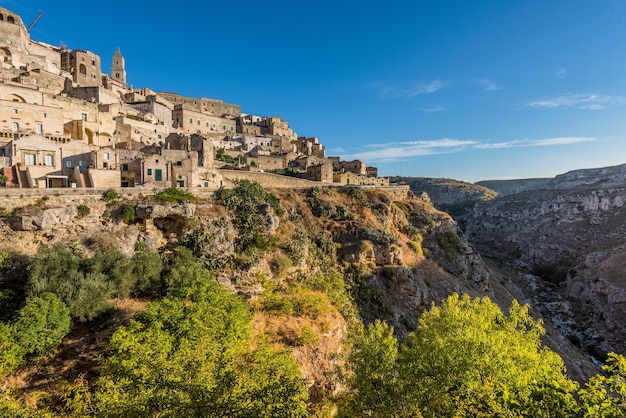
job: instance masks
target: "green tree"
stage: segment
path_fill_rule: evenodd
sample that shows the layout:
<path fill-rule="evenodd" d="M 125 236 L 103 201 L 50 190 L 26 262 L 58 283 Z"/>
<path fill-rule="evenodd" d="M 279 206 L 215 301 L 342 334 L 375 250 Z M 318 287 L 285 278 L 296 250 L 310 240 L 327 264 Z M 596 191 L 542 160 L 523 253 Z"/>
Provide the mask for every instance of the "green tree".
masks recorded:
<path fill-rule="evenodd" d="M 99 381 L 95 400 L 101 416 L 156 416 L 167 417 L 190 416 L 219 417 L 298 417 L 306 415 L 306 391 L 295 361 L 286 354 L 279 353 L 263 342 L 255 349 L 250 349 L 250 326 L 251 316 L 246 305 L 214 281 L 208 281 L 203 278 L 192 282 L 188 299 L 168 298 L 149 304 L 145 312 L 127 325 L 117 330 L 111 339 L 111 354 L 106 363 L 105 371 Z"/>
<path fill-rule="evenodd" d="M 55 294 L 69 308 L 71 316 L 83 321 L 92 320 L 111 307 L 109 300 L 113 297 L 115 290 L 112 280 L 103 273 L 89 271 L 90 264 L 82 256 L 63 244 L 56 244 L 52 247 L 40 246 L 33 261 L 29 266 L 29 279 L 27 285 L 27 295 L 33 298 L 47 292 Z"/>
<path fill-rule="evenodd" d="M 0 379 L 15 371 L 21 362 L 25 353 L 22 347 L 16 342 L 14 328 L 8 324 L 0 323 Z"/>
<path fill-rule="evenodd" d="M 576 410 L 577 406 L 572 393 L 578 386 L 566 376 L 563 361 L 556 353 L 541 345 L 540 338 L 545 333 L 541 320 L 535 321 L 529 315 L 527 305 L 521 306 L 515 300 L 511 305 L 508 318 L 488 297 L 472 299 L 467 295 L 461 296 L 454 294 L 443 301 L 441 307 L 434 306 L 419 318 L 419 333 L 410 335 L 401 348 L 398 361 L 406 398 L 420 406 L 423 416 L 528 416 L 545 417 L 566 416 Z"/>
<path fill-rule="evenodd" d="M 145 245 L 139 245 L 134 254 L 131 260 L 132 266 L 132 274 L 136 280 L 136 285 L 135 289 L 137 293 L 147 292 L 155 288 L 160 283 L 162 268 L 162 261 L 159 254 L 149 250 Z"/>
<path fill-rule="evenodd" d="M 20 310 L 19 315 L 14 324 L 14 329 L 16 340 L 23 349 L 25 353 L 35 356 L 39 356 L 47 354 L 56 348 L 69 331 L 70 325 L 70 315 L 69 310 L 64 303 L 51 293 L 45 292 L 39 297 L 29 298 L 26 302 L 25 306 Z"/>
<path fill-rule="evenodd" d="M 107 248 L 96 252 L 93 257 L 88 261 L 90 273 L 100 274 L 106 277 L 109 282 L 111 282 L 115 290 L 115 296 L 124 298 L 129 297 L 137 282 L 137 276 L 134 275 L 132 262 L 130 258 L 115 248 Z"/>
<path fill-rule="evenodd" d="M 346 396 L 340 399 L 338 417 L 353 417 L 360 416 L 381 417 L 420 416 L 417 406 L 406 404 L 402 390 L 397 362 L 399 345 L 393 334 L 393 328 L 383 322 L 377 321 L 369 325 L 354 338 L 348 361 L 351 369 L 347 384 Z"/>
<path fill-rule="evenodd" d="M 603 368 L 606 374 L 599 374 L 589 379 L 584 389 L 579 390 L 580 396 L 584 412 L 584 417 L 626 417 L 626 358 L 622 355 L 614 353 L 609 353 L 606 363 Z"/>

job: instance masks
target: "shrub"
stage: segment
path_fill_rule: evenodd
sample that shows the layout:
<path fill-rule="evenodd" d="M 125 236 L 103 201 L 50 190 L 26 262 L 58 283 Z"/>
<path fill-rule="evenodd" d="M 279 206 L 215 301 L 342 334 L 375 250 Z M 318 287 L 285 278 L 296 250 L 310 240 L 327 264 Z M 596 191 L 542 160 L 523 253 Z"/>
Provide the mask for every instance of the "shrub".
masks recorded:
<path fill-rule="evenodd" d="M 293 266 L 291 259 L 287 256 L 283 254 L 278 254 L 271 260 L 270 265 L 271 270 L 274 275 L 280 277 L 284 277 L 288 269 Z"/>
<path fill-rule="evenodd" d="M 0 323 L 0 378 L 1 378 L 15 371 L 23 359 L 24 353 L 23 349 L 15 340 L 15 335 L 13 327 L 11 325 Z"/>
<path fill-rule="evenodd" d="M 24 307 L 20 310 L 18 318 L 14 325 L 16 341 L 21 345 L 25 353 L 35 356 L 46 355 L 57 347 L 65 336 L 69 332 L 70 322 L 70 315 L 68 307 L 52 293 L 46 292 L 39 297 L 29 298 Z"/>
<path fill-rule="evenodd" d="M 140 247 L 136 251 L 131 260 L 132 266 L 132 275 L 136 282 L 135 286 L 136 292 L 140 293 L 148 291 L 153 288 L 160 282 L 162 267 L 162 261 L 160 255 L 145 248 Z"/>
<path fill-rule="evenodd" d="M 197 199 L 193 194 L 179 188 L 171 187 L 154 194 L 154 198 L 162 202 L 169 202 L 180 203 L 194 201 Z"/>
<path fill-rule="evenodd" d="M 445 255 L 446 259 L 451 260 L 458 254 L 461 252 L 461 242 L 457 234 L 453 232 L 447 231 L 436 235 L 437 242 L 443 251 Z"/>
<path fill-rule="evenodd" d="M 108 201 L 112 201 L 120 198 L 122 196 L 114 190 L 110 189 L 109 189 L 105 191 L 102 196 L 103 200 Z"/>
<path fill-rule="evenodd" d="M 82 321 L 91 320 L 110 308 L 109 300 L 114 294 L 115 288 L 109 278 L 103 273 L 90 271 L 91 264 L 80 255 L 67 246 L 59 243 L 51 247 L 40 246 L 33 261 L 28 267 L 29 277 L 26 289 L 29 297 L 37 297 L 46 292 L 54 293 L 69 309 L 72 316 Z"/>
<path fill-rule="evenodd" d="M 309 325 L 303 327 L 300 335 L 297 340 L 297 344 L 301 346 L 307 345 L 315 343 L 319 341 L 319 337 L 313 330 Z"/>
<path fill-rule="evenodd" d="M 420 242 L 414 241 L 409 241 L 408 244 L 411 249 L 417 254 L 420 256 L 422 256 L 424 255 L 422 246 Z"/>
<path fill-rule="evenodd" d="M 136 216 L 135 207 L 132 205 L 125 204 L 120 207 L 120 212 L 121 218 L 124 223 L 129 224 L 133 222 L 135 220 Z"/>
<path fill-rule="evenodd" d="M 89 215 L 90 213 L 90 208 L 87 206 L 83 204 L 77 206 L 77 217 L 82 218 Z"/>

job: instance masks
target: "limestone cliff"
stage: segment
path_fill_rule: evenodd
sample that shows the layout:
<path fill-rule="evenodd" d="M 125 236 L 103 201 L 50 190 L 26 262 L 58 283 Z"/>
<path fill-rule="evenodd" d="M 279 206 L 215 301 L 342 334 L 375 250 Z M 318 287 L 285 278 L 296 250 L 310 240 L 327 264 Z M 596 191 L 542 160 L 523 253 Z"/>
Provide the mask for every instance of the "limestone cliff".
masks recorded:
<path fill-rule="evenodd" d="M 592 170 L 578 170 L 561 175 L 542 184 L 540 188 L 502 196 L 491 201 L 477 204 L 472 214 L 466 221 L 465 231 L 469 240 L 481 253 L 526 269 L 543 279 L 543 311 L 545 316 L 551 317 L 568 338 L 602 360 L 608 351 L 626 352 L 626 281 L 623 267 L 626 263 L 625 237 L 626 233 L 626 165 Z M 515 181 L 510 181 L 508 189 L 515 188 Z M 527 285 L 527 294 L 532 293 L 531 285 Z"/>

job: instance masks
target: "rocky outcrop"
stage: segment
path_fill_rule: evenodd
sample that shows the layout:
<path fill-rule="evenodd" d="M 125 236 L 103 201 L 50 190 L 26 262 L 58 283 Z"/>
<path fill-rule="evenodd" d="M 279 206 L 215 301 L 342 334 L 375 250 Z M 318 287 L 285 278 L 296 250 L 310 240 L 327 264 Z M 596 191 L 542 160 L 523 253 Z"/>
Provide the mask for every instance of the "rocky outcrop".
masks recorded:
<path fill-rule="evenodd" d="M 195 204 L 189 203 L 177 205 L 151 205 L 141 204 L 135 206 L 136 216 L 139 219 L 151 219 L 160 218 L 177 217 L 188 218 L 194 215 L 196 208 Z"/>
<path fill-rule="evenodd" d="M 76 209 L 72 207 L 68 207 L 64 208 L 54 208 L 29 211 L 32 213 L 12 216 L 7 219 L 8 222 L 11 228 L 16 231 L 26 231 L 49 230 L 56 226 L 70 223 L 76 218 Z"/>
<path fill-rule="evenodd" d="M 506 195 L 526 192 L 534 190 L 556 190 L 579 189 L 606 189 L 623 187 L 624 181 L 626 178 L 626 164 L 616 166 L 600 168 L 575 170 L 559 175 L 554 178 L 547 178 L 504 180 L 490 180 L 477 182 L 476 184 L 493 190 L 502 195 Z"/>
<path fill-rule="evenodd" d="M 481 253 L 523 267 L 553 286 L 544 300 L 546 309 L 556 308 L 549 315 L 565 315 L 560 322 L 566 335 L 601 360 L 608 351 L 626 352 L 626 277 L 623 272 L 626 265 L 626 187 L 626 165 L 618 167 L 570 172 L 552 179 L 548 189 L 528 191 L 499 197 L 491 201 L 477 204 L 472 214 L 465 222 L 465 233 L 469 240 Z M 565 301 L 568 312 L 563 313 Z"/>

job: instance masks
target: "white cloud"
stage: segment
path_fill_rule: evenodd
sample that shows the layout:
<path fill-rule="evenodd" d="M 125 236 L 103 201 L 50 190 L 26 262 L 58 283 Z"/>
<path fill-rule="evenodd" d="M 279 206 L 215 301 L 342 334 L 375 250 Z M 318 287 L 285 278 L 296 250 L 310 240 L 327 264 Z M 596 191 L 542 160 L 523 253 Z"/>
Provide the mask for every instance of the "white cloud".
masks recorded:
<path fill-rule="evenodd" d="M 568 76 L 568 72 L 564 69 L 566 68 L 561 68 L 556 74 L 556 76 L 562 79 L 566 78 Z"/>
<path fill-rule="evenodd" d="M 558 137 L 533 140 L 528 139 L 489 143 L 470 140 L 460 140 L 449 138 L 444 138 L 437 140 L 413 141 L 372 144 L 365 145 L 364 150 L 341 156 L 345 160 L 358 159 L 369 163 L 376 162 L 388 162 L 401 161 L 414 157 L 461 152 L 470 149 L 482 150 L 489 149 L 499 149 L 523 147 L 561 146 L 597 140 L 594 137 Z"/>
<path fill-rule="evenodd" d="M 448 85 L 450 83 L 441 79 L 436 79 L 429 82 L 411 83 L 396 83 L 385 81 L 378 81 L 368 84 L 369 87 L 378 91 L 378 93 L 381 97 L 402 98 L 412 98 L 418 95 L 434 93 Z"/>
<path fill-rule="evenodd" d="M 433 106 L 435 107 L 425 108 L 420 108 L 419 111 L 422 112 L 429 113 L 446 111 L 448 109 L 444 106 Z"/>
<path fill-rule="evenodd" d="M 534 108 L 554 108 L 563 107 L 583 109 L 594 110 L 603 110 L 611 106 L 620 106 L 626 104 L 626 97 L 589 94 L 569 94 L 548 99 L 531 101 L 526 102 L 526 106 Z"/>
<path fill-rule="evenodd" d="M 483 91 L 493 91 L 498 90 L 504 88 L 493 81 L 489 79 L 475 79 L 477 80 L 472 80 L 472 84 L 481 86 L 483 87 Z"/>
<path fill-rule="evenodd" d="M 494 143 L 481 143 L 474 146 L 474 148 L 481 149 L 496 149 L 520 147 L 554 146 L 557 145 L 566 145 L 584 142 L 594 141 L 596 139 L 592 137 L 555 137 L 553 138 L 549 138 L 534 140 L 530 140 L 528 139 Z"/>
<path fill-rule="evenodd" d="M 475 144 L 475 141 L 465 140 L 459 140 L 447 138 L 437 140 L 397 142 L 376 144 L 370 144 L 366 146 L 367 150 L 344 156 L 345 160 L 358 159 L 369 162 L 388 162 L 401 160 L 412 157 L 455 152 Z"/>

